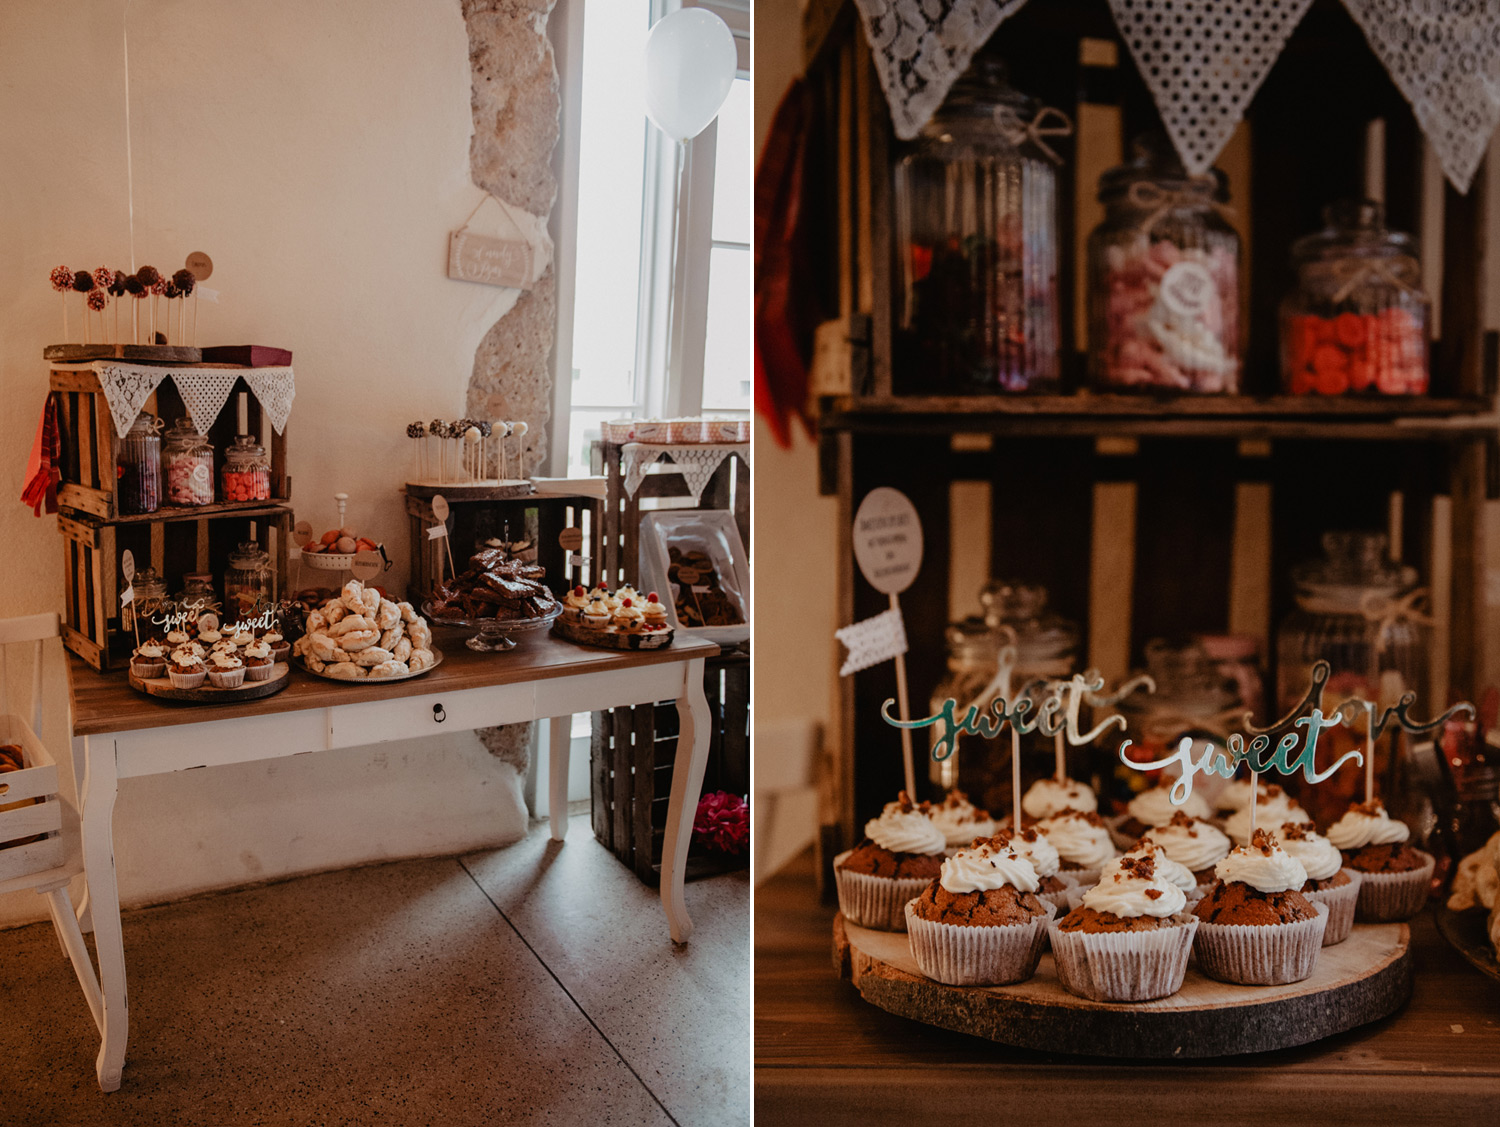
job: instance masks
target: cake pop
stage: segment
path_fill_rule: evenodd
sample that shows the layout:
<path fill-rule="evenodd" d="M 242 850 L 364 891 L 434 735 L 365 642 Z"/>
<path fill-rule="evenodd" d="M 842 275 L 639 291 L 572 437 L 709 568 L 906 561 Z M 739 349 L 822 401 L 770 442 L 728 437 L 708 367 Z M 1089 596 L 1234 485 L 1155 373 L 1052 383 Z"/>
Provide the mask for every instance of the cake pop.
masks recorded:
<path fill-rule="evenodd" d="M 186 340 L 185 326 L 187 297 L 194 292 L 196 280 L 191 271 L 185 268 L 177 270 L 172 276 L 171 283 L 176 286 L 181 298 L 178 309 L 178 337 L 181 342 Z"/>
<path fill-rule="evenodd" d="M 94 290 L 94 280 L 88 270 L 74 272 L 71 287 L 75 292 L 86 294 Z M 84 329 L 85 344 L 89 343 L 89 322 L 86 308 L 85 312 Z"/>
<path fill-rule="evenodd" d="M 479 476 L 477 467 L 479 452 L 480 433 L 478 427 L 470 424 L 464 431 L 463 438 L 466 469 L 471 480 L 476 480 Z"/>
<path fill-rule="evenodd" d="M 423 476 L 422 455 L 425 446 L 426 428 L 424 423 L 419 421 L 408 424 L 406 431 L 408 437 L 417 441 L 414 447 L 414 480 L 421 480 Z"/>
<path fill-rule="evenodd" d="M 147 288 L 138 275 L 126 276 L 124 283 L 125 291 L 138 301 L 132 303 L 132 334 L 134 343 L 139 344 L 139 306 L 137 302 L 147 296 Z"/>
<path fill-rule="evenodd" d="M 119 343 L 119 312 L 120 304 L 119 299 L 126 293 L 125 282 L 126 275 L 120 271 L 113 271 L 113 278 L 108 287 L 108 292 L 112 298 L 116 299 L 113 304 L 114 312 L 114 330 L 113 337 L 115 342 Z"/>

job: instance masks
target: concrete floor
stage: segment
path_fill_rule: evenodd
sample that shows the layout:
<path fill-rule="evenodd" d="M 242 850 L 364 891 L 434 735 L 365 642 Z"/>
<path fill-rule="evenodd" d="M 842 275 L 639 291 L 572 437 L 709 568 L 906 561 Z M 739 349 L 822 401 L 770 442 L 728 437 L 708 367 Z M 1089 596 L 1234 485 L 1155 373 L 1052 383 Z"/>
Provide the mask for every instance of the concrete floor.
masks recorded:
<path fill-rule="evenodd" d="M 0 1123 L 7 1127 L 180 1124 L 195 1127 L 374 1125 L 462 1127 L 506 1123 L 731 1125 L 750 1121 L 749 879 L 744 872 L 689 883 L 686 897 L 697 931 L 680 950 L 670 943 L 658 898 L 594 840 L 586 816 L 573 817 L 566 846 L 551 844 L 543 824 L 510 848 L 457 858 L 411 861 L 329 873 L 127 913 L 124 924 L 130 995 L 130 1040 L 122 1090 L 105 1096 L 93 1078 L 98 1035 L 49 924 L 0 932 Z"/>

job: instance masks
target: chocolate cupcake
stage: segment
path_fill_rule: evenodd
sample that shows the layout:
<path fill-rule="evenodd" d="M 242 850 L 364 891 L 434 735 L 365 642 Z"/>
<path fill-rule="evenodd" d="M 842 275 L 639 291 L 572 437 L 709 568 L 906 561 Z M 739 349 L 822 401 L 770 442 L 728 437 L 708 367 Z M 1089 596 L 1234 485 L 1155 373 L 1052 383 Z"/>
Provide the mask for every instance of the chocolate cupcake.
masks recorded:
<path fill-rule="evenodd" d="M 159 678 L 165 675 L 167 664 L 167 655 L 164 646 L 151 642 L 146 642 L 137 647 L 130 660 L 131 671 L 139 678 L 145 680 Z"/>
<path fill-rule="evenodd" d="M 1313 820 L 1301 806 L 1280 786 L 1271 783 L 1257 793 L 1255 813 L 1255 826 L 1273 828 L 1289 822 L 1313 825 Z M 1246 805 L 1229 816 L 1225 824 L 1225 831 L 1236 845 L 1249 845 L 1251 829 L 1249 801 L 1247 797 Z"/>
<path fill-rule="evenodd" d="M 173 686 L 178 689 L 193 689 L 201 686 L 207 675 L 207 670 L 202 656 L 183 647 L 171 652 L 167 666 L 168 676 Z"/>
<path fill-rule="evenodd" d="M 1343 857 L 1328 839 L 1314 831 L 1310 825 L 1288 821 L 1272 831 L 1287 853 L 1302 864 L 1308 879 L 1300 891 L 1311 903 L 1324 903 L 1329 909 L 1329 917 L 1323 940 L 1323 946 L 1335 945 L 1347 939 L 1352 930 L 1362 877 L 1358 871 L 1344 867 Z"/>
<path fill-rule="evenodd" d="M 246 668 L 238 654 L 222 650 L 212 654 L 207 662 L 208 679 L 214 687 L 225 689 L 239 688 L 246 678 Z"/>
<path fill-rule="evenodd" d="M 255 682 L 268 680 L 274 671 L 274 663 L 270 646 L 262 639 L 245 647 L 239 656 L 245 670 L 245 680 Z"/>
<path fill-rule="evenodd" d="M 1327 831 L 1327 838 L 1343 855 L 1345 867 L 1361 874 L 1356 918 L 1364 922 L 1391 922 L 1409 919 L 1421 911 L 1428 897 L 1436 858 L 1408 844 L 1410 832 L 1406 824 L 1390 818 L 1379 799 L 1355 804 Z"/>
<path fill-rule="evenodd" d="M 905 930 L 905 903 L 918 895 L 940 873 L 946 844 L 943 834 L 929 818 L 929 804 L 914 805 L 904 791 L 896 802 L 887 804 L 879 818 L 870 820 L 865 826 L 866 837 L 852 850 L 834 858 L 834 873 L 841 912 L 848 921 L 860 926 L 893 931 Z"/>

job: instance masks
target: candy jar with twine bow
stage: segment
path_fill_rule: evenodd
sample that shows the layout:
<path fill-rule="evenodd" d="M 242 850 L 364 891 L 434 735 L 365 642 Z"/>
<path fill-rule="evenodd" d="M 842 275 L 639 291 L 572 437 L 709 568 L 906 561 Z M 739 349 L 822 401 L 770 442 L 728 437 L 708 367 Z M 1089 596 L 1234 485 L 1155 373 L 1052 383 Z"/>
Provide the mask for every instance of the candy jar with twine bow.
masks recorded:
<path fill-rule="evenodd" d="M 1328 532 L 1321 538 L 1325 556 L 1292 568 L 1297 607 L 1278 628 L 1277 711 L 1282 715 L 1305 697 L 1315 662 L 1325 659 L 1332 667 L 1322 704 L 1325 715 L 1351 695 L 1374 701 L 1381 710 L 1397 703 L 1405 691 L 1424 691 L 1431 620 L 1426 613 L 1426 589 L 1417 587 L 1417 569 L 1387 559 L 1385 535 L 1371 532 Z M 1301 786 L 1301 803 L 1320 825 L 1336 819 L 1356 796 L 1363 774 L 1344 771 L 1315 787 Z M 1377 789 L 1391 806 L 1400 800 L 1392 754 L 1399 733 L 1387 734 L 1376 747 Z M 1331 728 L 1319 753 L 1319 763 L 1333 763 L 1345 752 L 1363 747 L 1364 731 L 1361 726 Z"/>
<path fill-rule="evenodd" d="M 1293 395 L 1425 395 L 1429 386 L 1428 328 L 1431 302 L 1420 286 L 1421 272 L 1416 241 L 1410 234 L 1385 229 L 1382 205 L 1373 201 L 1343 201 L 1324 209 L 1325 229 L 1296 240 L 1290 253 L 1299 283 L 1281 304 L 1281 358 L 1283 389 Z"/>
<path fill-rule="evenodd" d="M 1070 118 L 1009 86 L 1003 63 L 982 57 L 955 84 L 947 99 L 895 167 L 895 204 L 897 265 L 895 323 L 896 379 L 902 390 L 978 393 L 1057 391 L 1060 373 L 1058 169 L 1063 160 L 1056 146 L 1073 131 Z"/>
<path fill-rule="evenodd" d="M 1205 177 L 1189 177 L 1165 139 L 1138 138 L 1131 161 L 1102 175 L 1098 195 L 1106 216 L 1091 233 L 1088 240 L 1089 364 L 1091 381 L 1096 390 L 1212 394 L 1235 394 L 1240 390 L 1241 352 L 1239 325 L 1240 238 L 1230 222 L 1225 178 L 1217 170 Z"/>

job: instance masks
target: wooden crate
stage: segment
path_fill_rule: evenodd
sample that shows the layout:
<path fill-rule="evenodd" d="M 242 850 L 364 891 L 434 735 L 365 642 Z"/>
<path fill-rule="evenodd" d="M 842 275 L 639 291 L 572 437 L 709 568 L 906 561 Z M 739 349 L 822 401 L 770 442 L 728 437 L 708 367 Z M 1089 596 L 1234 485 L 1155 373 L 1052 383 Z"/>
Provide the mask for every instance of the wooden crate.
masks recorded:
<path fill-rule="evenodd" d="M 594 713 L 591 749 L 591 791 L 592 825 L 597 838 L 649 885 L 659 883 L 665 827 L 677 746 L 678 719 L 674 702 L 658 705 L 638 705 Z M 746 797 L 749 792 L 749 655 L 742 650 L 731 650 L 706 662 L 705 689 L 713 725 L 702 793 L 720 790 Z M 749 852 L 741 858 L 725 858 L 694 847 L 690 853 L 689 876 L 749 866 Z"/>
<path fill-rule="evenodd" d="M 448 524 L 453 563 L 462 571 L 468 558 L 489 538 L 502 538 L 508 524 L 512 540 L 533 540 L 537 546 L 537 562 L 546 569 L 546 583 L 560 598 L 572 585 L 593 585 L 602 547 L 601 502 L 591 497 L 538 495 L 505 499 L 453 498 L 443 494 L 451 509 Z M 441 556 L 443 575 L 449 575 L 448 557 L 442 541 L 429 539 L 425 530 L 437 523 L 429 499 L 443 490 L 409 485 L 405 501 L 409 522 L 410 565 L 407 598 L 416 605 L 428 597 L 435 585 Z M 583 536 L 582 548 L 575 554 L 562 548 L 558 536 L 567 528 L 581 528 Z M 584 557 L 581 565 L 571 559 L 573 555 Z"/>
<path fill-rule="evenodd" d="M 247 537 L 249 522 L 256 523 L 258 541 L 270 554 L 278 592 L 287 589 L 287 555 L 292 517 L 291 510 L 278 504 L 244 507 L 207 506 L 200 510 L 171 510 L 169 515 L 104 521 L 77 511 L 61 510 L 57 524 L 62 534 L 66 608 L 61 632 L 65 646 L 98 670 L 124 667 L 134 640 L 133 633 L 121 630 L 119 598 L 123 588 L 118 575 L 123 551 L 131 549 L 139 570 L 148 566 L 167 579 L 169 591 L 180 590 L 184 574 L 199 572 L 223 576 L 230 551 Z"/>
<path fill-rule="evenodd" d="M 18 877 L 41 873 L 62 865 L 66 858 L 66 844 L 62 836 L 62 813 L 57 766 L 24 719 L 12 714 L 0 715 L 0 744 L 21 745 L 23 752 L 24 769 L 0 774 L 0 884 Z"/>
<path fill-rule="evenodd" d="M 104 520 L 152 521 L 163 513 L 122 516 L 116 506 L 115 489 L 119 439 L 93 363 L 51 365 L 50 387 L 56 402 L 61 440 L 61 481 L 57 490 L 60 507 Z M 239 393 L 249 393 L 249 430 L 266 449 L 271 463 L 271 502 L 220 503 L 206 508 L 217 512 L 263 508 L 269 503 L 285 503 L 291 492 L 287 469 L 287 435 L 276 434 L 264 410 L 244 380 L 239 380 L 207 436 L 214 446 L 216 490 L 225 451 L 233 445 L 237 421 L 236 406 Z M 174 384 L 165 380 L 148 400 L 144 409 L 171 422 L 187 413 Z M 200 367 L 233 369 L 236 365 L 194 365 Z"/>

